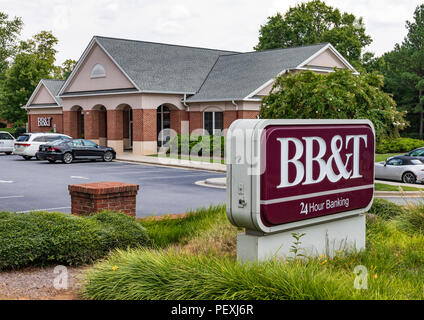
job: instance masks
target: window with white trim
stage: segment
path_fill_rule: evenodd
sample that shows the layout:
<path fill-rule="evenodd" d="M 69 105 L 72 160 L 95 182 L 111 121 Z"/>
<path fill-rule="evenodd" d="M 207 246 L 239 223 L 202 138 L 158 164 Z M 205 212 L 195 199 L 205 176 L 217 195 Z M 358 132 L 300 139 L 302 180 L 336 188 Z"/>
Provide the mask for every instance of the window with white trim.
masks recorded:
<path fill-rule="evenodd" d="M 204 112 L 203 115 L 204 130 L 205 130 L 211 135 L 221 135 L 221 134 L 223 130 L 223 112 L 217 112 L 213 111 L 215 112 Z"/>
<path fill-rule="evenodd" d="M 106 77 L 106 75 L 104 67 L 100 64 L 96 64 L 93 68 L 91 74 L 91 78 L 99 78 Z"/>

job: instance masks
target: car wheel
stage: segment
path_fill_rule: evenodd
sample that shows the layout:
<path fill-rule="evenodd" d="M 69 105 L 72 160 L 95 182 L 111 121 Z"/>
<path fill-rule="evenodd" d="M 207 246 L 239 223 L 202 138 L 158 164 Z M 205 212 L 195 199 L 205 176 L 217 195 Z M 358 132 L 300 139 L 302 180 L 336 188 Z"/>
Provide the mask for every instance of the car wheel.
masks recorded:
<path fill-rule="evenodd" d="M 55 163 L 57 161 L 55 160 L 48 160 L 49 163 Z"/>
<path fill-rule="evenodd" d="M 31 160 L 33 158 L 30 156 L 23 156 L 23 158 L 27 161 Z"/>
<path fill-rule="evenodd" d="M 103 160 L 106 162 L 111 162 L 113 159 L 113 153 L 109 151 L 106 151 L 103 156 Z"/>
<path fill-rule="evenodd" d="M 11 155 L 13 153 L 11 152 L 6 152 L 6 155 Z"/>
<path fill-rule="evenodd" d="M 64 154 L 63 157 L 63 163 L 68 164 L 72 163 L 73 159 L 73 155 L 70 153 L 68 152 Z"/>
<path fill-rule="evenodd" d="M 405 183 L 414 184 L 416 183 L 416 176 L 411 172 L 407 172 L 405 173 L 404 173 L 402 177 L 402 181 Z"/>

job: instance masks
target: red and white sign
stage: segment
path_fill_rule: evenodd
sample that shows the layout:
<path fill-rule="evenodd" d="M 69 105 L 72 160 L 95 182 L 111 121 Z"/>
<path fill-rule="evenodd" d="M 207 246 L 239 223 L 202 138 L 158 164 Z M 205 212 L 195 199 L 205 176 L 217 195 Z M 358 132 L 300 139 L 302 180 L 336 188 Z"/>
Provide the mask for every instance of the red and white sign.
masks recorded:
<path fill-rule="evenodd" d="M 374 190 L 374 169 L 375 135 L 372 123 L 366 120 L 239 120 L 232 125 L 227 136 L 227 158 L 228 214 L 229 218 L 235 225 L 256 231 L 271 233 L 301 226 L 323 222 L 359 214 L 368 210 L 372 203 Z"/>

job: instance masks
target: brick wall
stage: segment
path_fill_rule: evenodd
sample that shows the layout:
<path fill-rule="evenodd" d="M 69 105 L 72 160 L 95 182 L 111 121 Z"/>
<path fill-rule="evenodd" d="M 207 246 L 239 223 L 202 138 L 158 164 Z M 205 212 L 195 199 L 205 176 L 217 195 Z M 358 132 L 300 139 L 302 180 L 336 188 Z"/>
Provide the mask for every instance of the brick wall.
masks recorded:
<path fill-rule="evenodd" d="M 117 212 L 121 212 L 134 217 L 136 216 L 136 197 L 139 189 L 139 185 L 115 182 L 98 182 L 100 183 L 95 183 L 75 185 L 69 185 L 68 189 L 71 196 L 71 213 L 77 215 L 87 215 L 105 210 Z"/>
<path fill-rule="evenodd" d="M 242 119 L 256 119 L 259 114 L 259 111 L 239 111 L 239 118 Z"/>
<path fill-rule="evenodd" d="M 63 124 L 63 116 L 60 114 L 46 114 L 38 115 L 40 114 L 36 114 L 32 115 L 28 115 L 28 119 L 29 129 L 30 132 L 48 132 L 54 129 L 54 125 L 56 124 L 56 132 L 61 133 L 65 132 L 64 131 Z M 49 127 L 39 127 L 38 124 L 38 118 L 41 118 L 39 117 L 45 118 L 43 117 L 48 117 L 52 118 L 51 121 L 51 126 Z"/>
<path fill-rule="evenodd" d="M 107 128 L 107 139 L 110 140 L 123 140 L 123 112 L 120 110 L 107 110 L 108 127 Z"/>
<path fill-rule="evenodd" d="M 133 109 L 133 141 L 157 141 L 157 109 Z"/>
<path fill-rule="evenodd" d="M 92 110 L 90 111 L 85 112 L 84 119 L 85 124 L 84 122 L 85 136 L 84 134 L 85 139 L 98 139 L 99 137 L 99 114 L 100 112 L 96 110 Z"/>
<path fill-rule="evenodd" d="M 223 115 L 223 122 L 224 120 L 223 127 L 224 129 L 228 129 L 232 123 L 233 122 L 237 119 L 237 111 L 225 111 Z"/>
<path fill-rule="evenodd" d="M 99 111 L 99 137 L 104 138 L 108 137 L 107 136 L 107 112 L 105 111 Z"/>
<path fill-rule="evenodd" d="M 203 113 L 201 112 L 191 112 L 190 110 L 189 114 L 190 128 L 190 132 L 197 129 L 203 129 Z"/>
<path fill-rule="evenodd" d="M 79 119 L 80 112 L 74 111 L 64 111 L 63 114 L 63 133 L 70 136 L 75 139 L 80 137 L 81 135 L 79 129 L 80 128 L 78 124 L 80 122 Z"/>
<path fill-rule="evenodd" d="M 174 130 L 179 134 L 181 134 L 181 122 L 184 121 L 188 120 L 188 112 L 187 112 L 183 110 L 171 110 L 170 113 L 170 128 Z"/>

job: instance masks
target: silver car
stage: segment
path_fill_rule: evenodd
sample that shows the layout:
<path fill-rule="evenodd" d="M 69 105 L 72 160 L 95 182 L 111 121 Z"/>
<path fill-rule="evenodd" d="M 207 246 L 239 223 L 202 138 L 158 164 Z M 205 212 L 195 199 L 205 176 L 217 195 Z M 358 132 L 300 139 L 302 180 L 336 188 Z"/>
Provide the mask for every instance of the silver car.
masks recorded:
<path fill-rule="evenodd" d="M 401 181 L 405 183 L 411 183 L 411 184 L 424 182 L 424 163 L 417 159 L 412 157 L 406 156 L 397 156 L 395 157 L 388 158 L 386 162 L 375 163 L 375 179 L 379 179 Z"/>

